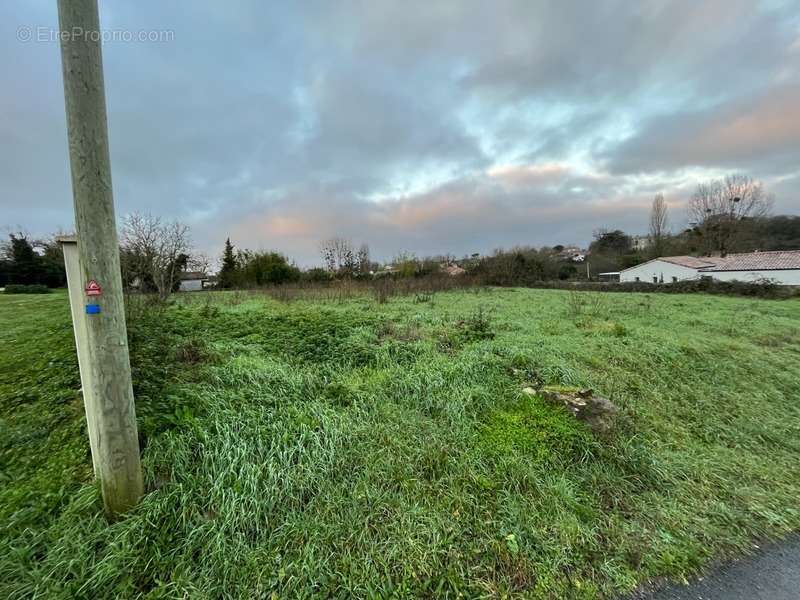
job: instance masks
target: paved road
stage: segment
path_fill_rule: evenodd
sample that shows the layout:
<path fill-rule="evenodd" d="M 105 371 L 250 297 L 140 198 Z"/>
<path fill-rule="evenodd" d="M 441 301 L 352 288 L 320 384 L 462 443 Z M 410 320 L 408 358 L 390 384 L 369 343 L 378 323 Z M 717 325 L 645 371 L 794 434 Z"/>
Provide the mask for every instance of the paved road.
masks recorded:
<path fill-rule="evenodd" d="M 702 578 L 687 585 L 673 585 L 648 595 L 644 594 L 634 595 L 631 599 L 642 600 L 800 600 L 800 536 L 793 536 L 782 542 L 766 546 L 753 555 L 732 563 L 714 568 Z"/>

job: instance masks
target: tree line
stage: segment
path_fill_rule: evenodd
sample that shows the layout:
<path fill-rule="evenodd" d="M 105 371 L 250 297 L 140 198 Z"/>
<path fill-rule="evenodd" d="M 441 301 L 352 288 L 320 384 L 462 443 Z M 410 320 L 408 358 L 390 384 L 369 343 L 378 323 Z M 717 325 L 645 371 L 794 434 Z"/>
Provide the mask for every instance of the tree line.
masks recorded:
<path fill-rule="evenodd" d="M 9 233 L 9 239 L 0 246 L 0 288 L 12 284 L 29 286 L 34 285 L 41 285 L 49 287 L 62 287 L 66 285 L 66 275 L 61 247 L 56 241 L 55 237 L 42 240 L 34 239 L 22 232 Z"/>
<path fill-rule="evenodd" d="M 563 246 L 537 248 L 525 246 L 496 250 L 488 256 L 473 255 L 459 259 L 446 255 L 419 258 L 407 251 L 398 255 L 387 266 L 372 261 L 368 244 L 355 244 L 345 237 L 333 237 L 320 244 L 321 266 L 302 270 L 286 256 L 276 251 L 255 251 L 235 247 L 228 238 L 222 251 L 216 286 L 225 289 L 267 286 L 303 281 L 319 283 L 341 280 L 423 277 L 454 273 L 448 269 L 458 264 L 457 272 L 491 285 L 524 285 L 536 282 L 594 278 L 600 273 L 620 270 L 659 256 L 672 255 L 703 255 L 800 248 L 800 216 L 770 216 L 772 200 L 762 183 L 744 175 L 730 175 L 724 178 L 699 184 L 685 209 L 690 225 L 676 231 L 670 227 L 670 208 L 662 194 L 657 194 L 652 201 L 648 235 L 634 237 L 619 229 L 595 230 L 586 258 L 588 265 L 565 254 Z M 134 212 L 120 223 L 120 253 L 123 282 L 128 290 L 152 293 L 163 299 L 179 288 L 182 273 L 193 270 L 208 274 L 212 260 L 193 250 L 188 225 L 178 222 Z M 0 249 L 0 287 L 8 284 L 65 286 L 66 279 L 61 248 L 54 238 L 36 240 L 22 233 L 12 233 Z"/>

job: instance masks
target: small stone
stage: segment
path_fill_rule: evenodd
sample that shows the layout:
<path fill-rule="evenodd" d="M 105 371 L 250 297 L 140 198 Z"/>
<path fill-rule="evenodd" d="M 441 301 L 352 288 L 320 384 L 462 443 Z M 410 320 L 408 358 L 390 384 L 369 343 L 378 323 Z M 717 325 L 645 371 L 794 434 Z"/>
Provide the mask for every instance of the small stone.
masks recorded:
<path fill-rule="evenodd" d="M 526 394 L 531 395 L 535 395 L 537 394 L 537 390 L 536 390 L 532 387 L 526 387 L 521 391 Z"/>

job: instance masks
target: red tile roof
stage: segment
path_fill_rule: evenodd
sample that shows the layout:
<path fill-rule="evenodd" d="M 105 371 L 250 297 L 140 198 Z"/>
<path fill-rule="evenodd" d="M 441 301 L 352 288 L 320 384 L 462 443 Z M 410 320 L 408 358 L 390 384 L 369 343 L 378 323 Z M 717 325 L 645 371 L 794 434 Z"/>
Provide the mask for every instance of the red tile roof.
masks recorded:
<path fill-rule="evenodd" d="M 715 257 L 708 259 L 715 261 L 712 265 L 701 268 L 702 271 L 749 271 L 795 269 L 800 269 L 800 250 L 792 251 L 777 251 L 730 254 L 723 258 Z M 705 256 L 702 260 L 706 260 Z"/>

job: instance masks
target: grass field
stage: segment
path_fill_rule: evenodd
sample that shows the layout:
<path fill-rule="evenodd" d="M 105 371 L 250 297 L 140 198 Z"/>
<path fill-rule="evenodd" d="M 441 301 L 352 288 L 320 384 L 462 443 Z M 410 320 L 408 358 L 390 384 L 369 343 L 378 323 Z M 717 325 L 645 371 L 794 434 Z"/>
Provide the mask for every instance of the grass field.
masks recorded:
<path fill-rule="evenodd" d="M 596 598 L 624 591 L 651 577 L 682 577 L 713 559 L 746 550 L 753 541 L 800 529 L 800 303 L 697 295 L 571 294 L 561 291 L 508 289 L 451 292 L 391 299 L 384 305 L 364 296 L 342 302 L 304 301 L 281 303 L 266 296 L 225 293 L 184 295 L 168 310 L 139 314 L 130 324 L 133 369 L 148 494 L 125 520 L 108 526 L 91 473 L 66 294 L 0 297 L 0 598 L 72 598 L 471 597 Z M 523 386 L 541 384 L 593 387 L 622 408 L 613 434 L 598 438 L 561 409 L 522 393 Z"/>

